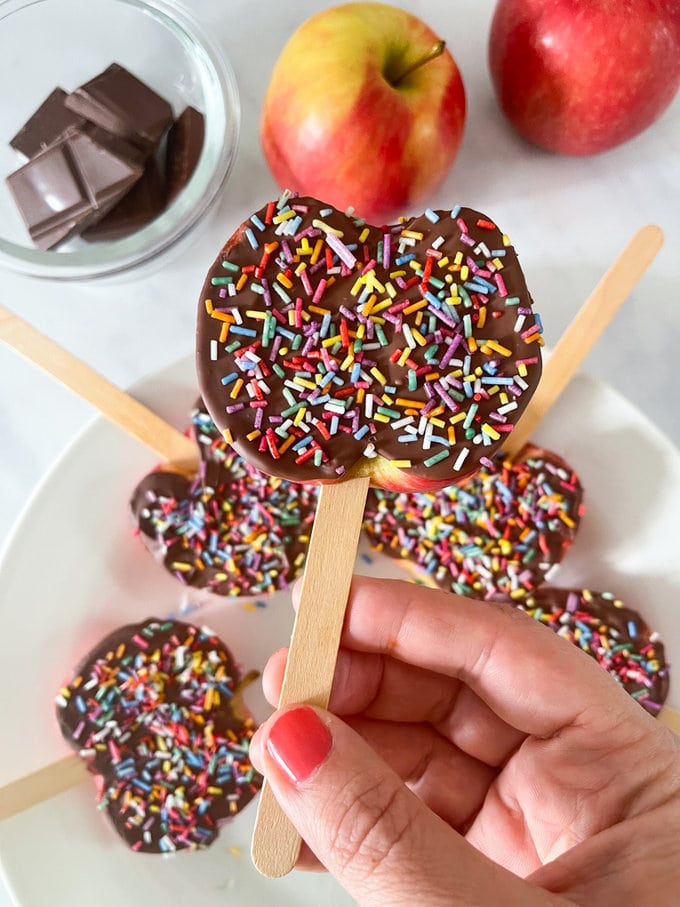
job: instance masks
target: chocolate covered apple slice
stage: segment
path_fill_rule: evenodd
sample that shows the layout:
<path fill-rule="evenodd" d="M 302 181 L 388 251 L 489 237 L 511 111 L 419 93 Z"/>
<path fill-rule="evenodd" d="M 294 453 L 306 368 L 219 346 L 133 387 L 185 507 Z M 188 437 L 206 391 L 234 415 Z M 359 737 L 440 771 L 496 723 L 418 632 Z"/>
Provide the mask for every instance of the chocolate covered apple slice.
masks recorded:
<path fill-rule="evenodd" d="M 527 405 L 541 375 L 541 331 L 515 250 L 490 217 L 467 208 L 432 211 L 388 227 L 372 226 L 313 198 L 284 197 L 261 208 L 231 236 L 208 272 L 198 308 L 197 365 L 200 391 L 212 418 L 243 457 L 264 471 L 292 481 L 326 483 L 365 474 L 378 486 L 396 490 L 426 490 L 464 480 L 501 446 Z"/>
<path fill-rule="evenodd" d="M 407 559 L 416 569 L 442 588 L 473 598 L 509 598 L 517 602 L 541 585 L 572 544 L 583 513 L 583 490 L 577 475 L 565 461 L 552 452 L 527 445 L 514 461 L 501 452 L 487 461 L 473 477 L 462 483 L 436 492 L 396 493 L 373 489 L 369 492 L 363 527 L 374 548 L 394 557 Z"/>
<path fill-rule="evenodd" d="M 543 587 L 518 604 L 519 608 L 592 657 L 643 707 L 654 716 L 658 715 L 667 697 L 669 688 L 669 667 L 665 659 L 664 647 L 657 633 L 651 629 L 641 614 L 610 593 L 600 593 L 585 589 L 563 589 Z"/>
<path fill-rule="evenodd" d="M 265 475 L 249 464 L 226 443 L 199 399 L 191 413 L 192 431 L 200 453 L 199 471 L 191 477 L 161 468 L 149 474 L 137 485 L 132 495 L 131 508 L 143 542 L 156 559 L 183 584 L 227 596 L 260 595 L 288 588 L 302 571 L 318 495 L 318 489 Z"/>
<path fill-rule="evenodd" d="M 220 824 L 237 814 L 259 791 L 261 780 L 248 759 L 249 742 L 257 726 L 236 698 L 241 674 L 229 650 L 209 629 L 176 621 L 151 618 L 141 623 L 121 627 L 102 640 L 87 656 L 57 698 L 57 716 L 64 737 L 86 762 L 89 771 L 98 777 L 100 786 L 99 802 L 119 834 L 134 851 L 161 853 L 206 847 L 216 839 Z"/>

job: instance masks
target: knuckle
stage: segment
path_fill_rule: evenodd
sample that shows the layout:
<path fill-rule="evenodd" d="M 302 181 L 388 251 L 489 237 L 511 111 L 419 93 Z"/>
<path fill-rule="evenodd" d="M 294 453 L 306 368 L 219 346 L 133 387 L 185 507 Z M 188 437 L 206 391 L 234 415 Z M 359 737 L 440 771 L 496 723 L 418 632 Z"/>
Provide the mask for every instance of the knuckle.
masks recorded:
<path fill-rule="evenodd" d="M 395 787 L 394 782 L 386 778 L 369 778 L 357 776 L 347 782 L 337 794 L 331 806 L 333 812 L 330 835 L 331 848 L 340 870 L 344 875 L 350 874 L 359 879 L 367 879 L 391 860 L 410 828 L 414 819 L 414 808 L 405 787 Z"/>

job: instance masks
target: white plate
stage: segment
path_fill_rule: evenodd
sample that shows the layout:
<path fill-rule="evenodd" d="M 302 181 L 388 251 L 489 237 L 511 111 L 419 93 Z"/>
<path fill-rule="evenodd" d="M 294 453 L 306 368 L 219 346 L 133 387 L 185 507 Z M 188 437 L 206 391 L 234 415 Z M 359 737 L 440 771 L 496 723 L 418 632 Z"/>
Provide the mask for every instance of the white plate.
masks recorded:
<path fill-rule="evenodd" d="M 190 594 L 156 564 L 132 533 L 126 504 L 135 483 L 155 465 L 155 456 L 99 418 L 73 442 L 38 488 L 17 525 L 0 562 L 0 675 L 6 693 L 0 709 L 0 784 L 70 752 L 57 730 L 52 699 L 74 665 L 100 637 L 122 623 L 173 613 L 199 598 L 205 604 L 200 619 L 217 630 L 245 666 L 262 668 L 270 652 L 287 642 L 292 619 L 286 593 L 268 597 L 265 608 Z M 542 424 L 535 440 L 561 454 L 579 472 L 586 491 L 587 512 L 572 550 L 551 581 L 613 592 L 646 616 L 665 641 L 670 662 L 680 657 L 680 454 L 641 414 L 608 387 L 581 376 L 573 382 Z M 296 873 L 276 882 L 261 879 L 247 857 L 255 810 L 253 804 L 222 830 L 218 843 L 204 852 L 182 853 L 170 858 L 132 854 L 93 807 L 94 785 L 85 784 L 0 825 L 0 860 L 10 889 L 20 907 L 120 907 L 127 904 L 220 907 L 226 904 L 326 905 L 351 903 L 330 877 Z M 185 427 L 196 392 L 192 358 L 187 358 L 142 382 L 136 392 L 143 401 L 179 427 Z M 356 563 L 359 572 L 398 576 L 399 566 L 385 558 L 365 559 L 366 548 Z M 245 697 L 260 719 L 269 712 L 257 684 Z M 680 708 L 680 684 L 672 682 L 670 704 Z"/>

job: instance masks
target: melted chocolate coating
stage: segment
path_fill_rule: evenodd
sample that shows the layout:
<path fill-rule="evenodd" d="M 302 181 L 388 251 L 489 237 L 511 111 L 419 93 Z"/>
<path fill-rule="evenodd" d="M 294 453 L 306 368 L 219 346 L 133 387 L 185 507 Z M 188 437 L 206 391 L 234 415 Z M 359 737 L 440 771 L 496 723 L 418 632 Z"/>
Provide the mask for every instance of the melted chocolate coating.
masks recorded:
<path fill-rule="evenodd" d="M 657 716 L 668 695 L 669 683 L 669 668 L 666 662 L 663 644 L 638 612 L 626 606 L 611 594 L 580 590 L 543 587 L 517 606 L 592 657 L 635 699 L 651 714 Z"/>
<path fill-rule="evenodd" d="M 101 802 L 118 833 L 135 852 L 160 853 L 208 846 L 218 835 L 219 824 L 242 809 L 257 794 L 262 782 L 248 760 L 248 745 L 256 727 L 254 720 L 237 716 L 232 705 L 241 675 L 227 647 L 209 630 L 178 621 L 149 619 L 142 623 L 121 627 L 102 640 L 88 655 L 57 699 L 57 717 L 64 737 L 87 761 L 89 771 L 102 777 Z"/>
<path fill-rule="evenodd" d="M 266 476 L 248 464 L 225 442 L 199 400 L 192 413 L 192 427 L 200 452 L 200 470 L 193 478 L 161 470 L 149 474 L 139 484 L 132 495 L 131 508 L 145 545 L 158 561 L 182 583 L 227 596 L 262 594 L 288 588 L 302 571 L 318 496 L 318 489 Z"/>
<path fill-rule="evenodd" d="M 578 477 L 563 459 L 551 452 L 527 445 L 513 462 L 500 452 L 466 482 L 435 492 L 398 494 L 380 490 L 369 490 L 363 527 L 374 547 L 393 557 L 408 559 L 442 588 L 476 599 L 510 598 L 516 602 L 540 585 L 551 568 L 560 562 L 574 540 L 583 512 L 583 490 Z"/>
<path fill-rule="evenodd" d="M 200 299 L 197 332 L 197 367 L 200 390 L 211 415 L 236 449 L 262 471 L 300 482 L 334 481 L 378 456 L 398 464 L 406 486 L 423 487 L 452 484 L 477 471 L 480 458 L 492 456 L 523 411 L 541 375 L 540 329 L 515 251 L 496 225 L 471 208 L 431 212 L 387 228 L 368 225 L 312 198 L 293 198 L 264 206 L 232 235 L 208 272 Z"/>

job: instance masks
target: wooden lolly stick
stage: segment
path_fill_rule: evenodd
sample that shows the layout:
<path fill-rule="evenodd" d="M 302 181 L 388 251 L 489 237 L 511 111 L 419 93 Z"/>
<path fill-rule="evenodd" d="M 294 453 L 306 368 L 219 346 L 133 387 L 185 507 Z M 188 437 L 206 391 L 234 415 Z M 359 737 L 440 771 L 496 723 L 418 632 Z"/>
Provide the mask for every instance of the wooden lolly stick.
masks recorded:
<path fill-rule="evenodd" d="M 369 482 L 368 476 L 322 486 L 309 545 L 300 595 L 278 708 L 297 703 L 306 703 L 324 708 L 328 706 Z M 268 877 L 278 877 L 286 874 L 294 867 L 300 851 L 301 839 L 297 831 L 280 807 L 269 785 L 266 781 L 260 795 L 251 851 L 253 861 L 259 872 Z"/>
<path fill-rule="evenodd" d="M 127 394 L 12 312 L 0 305 L 0 340 L 38 366 L 96 408 L 110 421 L 154 451 L 164 460 L 182 472 L 196 471 L 198 464 L 198 452 L 194 442 L 146 407 Z"/>
<path fill-rule="evenodd" d="M 72 754 L 17 779 L 0 788 L 0 821 L 9 818 L 67 790 L 81 784 L 89 775 L 84 761 L 76 754 Z"/>
<path fill-rule="evenodd" d="M 660 713 L 659 720 L 677 735 L 680 736 L 680 712 L 677 711 L 667 706 L 665 706 Z"/>
<path fill-rule="evenodd" d="M 503 446 L 504 451 L 511 457 L 517 456 L 578 369 L 607 326 L 655 257 L 663 244 L 664 236 L 660 227 L 648 224 L 636 232 L 595 288 L 557 342 L 546 364 L 538 385 L 523 415 Z"/>

